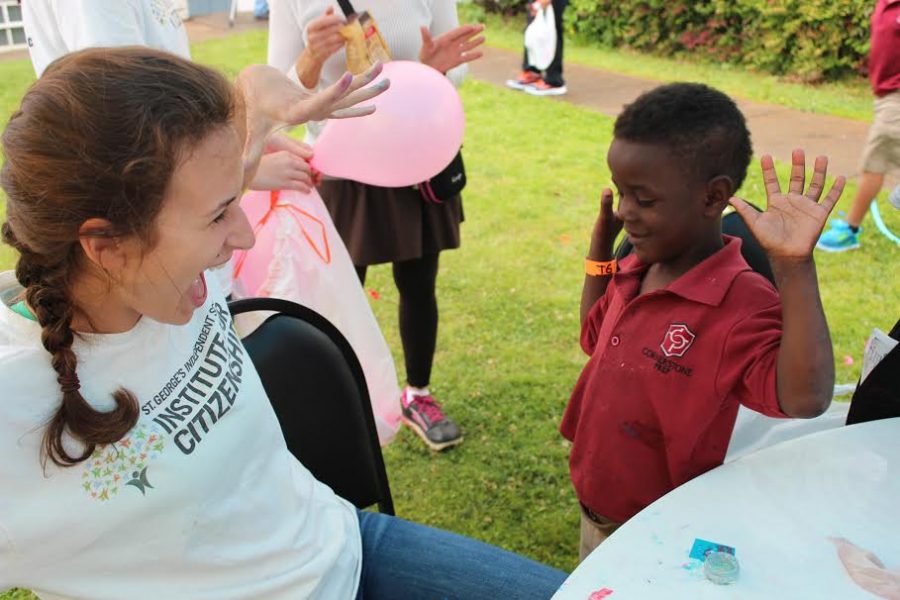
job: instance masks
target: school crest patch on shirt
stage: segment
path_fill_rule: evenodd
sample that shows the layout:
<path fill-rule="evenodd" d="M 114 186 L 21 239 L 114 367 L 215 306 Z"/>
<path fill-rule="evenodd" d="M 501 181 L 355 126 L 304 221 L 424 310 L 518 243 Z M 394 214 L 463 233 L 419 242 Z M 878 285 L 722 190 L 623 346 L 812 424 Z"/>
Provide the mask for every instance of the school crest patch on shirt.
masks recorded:
<path fill-rule="evenodd" d="M 683 357 L 697 336 L 683 323 L 672 323 L 669 326 L 660 347 L 665 356 L 670 357 Z"/>

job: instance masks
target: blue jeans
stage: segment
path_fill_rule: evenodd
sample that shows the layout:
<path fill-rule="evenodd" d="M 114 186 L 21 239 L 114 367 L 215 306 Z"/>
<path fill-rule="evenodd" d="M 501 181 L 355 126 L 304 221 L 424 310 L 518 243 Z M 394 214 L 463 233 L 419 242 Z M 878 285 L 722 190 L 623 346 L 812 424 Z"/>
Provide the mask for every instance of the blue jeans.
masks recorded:
<path fill-rule="evenodd" d="M 475 599 L 549 599 L 567 577 L 566 573 L 524 557 L 470 538 L 410 522 L 384 514 L 358 511 L 362 541 L 362 572 L 357 600 L 397 600 L 420 599 L 424 600 Z"/>
<path fill-rule="evenodd" d="M 269 9 L 267 0 L 255 0 L 254 11 L 254 17 L 264 18 L 269 16 Z"/>

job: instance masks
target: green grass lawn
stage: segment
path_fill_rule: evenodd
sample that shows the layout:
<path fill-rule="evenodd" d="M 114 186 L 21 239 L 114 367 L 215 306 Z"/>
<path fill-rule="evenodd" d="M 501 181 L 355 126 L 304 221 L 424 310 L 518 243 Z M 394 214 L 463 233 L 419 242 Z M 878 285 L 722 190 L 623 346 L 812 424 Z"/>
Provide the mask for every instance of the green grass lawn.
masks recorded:
<path fill-rule="evenodd" d="M 612 118 L 561 102 L 550 102 L 470 80 L 462 89 L 468 119 L 465 154 L 469 175 L 462 249 L 443 254 L 438 291 L 442 318 L 432 388 L 465 430 L 466 443 L 442 455 L 432 453 L 405 429 L 384 452 L 399 516 L 473 536 L 568 570 L 577 564 L 578 513 L 567 473 L 568 447 L 556 430 L 572 387 L 586 359 L 578 348 L 578 314 L 584 257 L 601 187 L 610 180 L 604 157 L 611 136 Z M 900 280 L 895 276 L 900 250 L 876 234 L 869 218 L 862 249 L 839 256 L 817 255 L 822 291 L 835 346 L 839 382 L 851 382 L 858 376 L 864 340 L 873 326 L 888 329 L 898 316 L 892 309 L 900 295 Z M 239 66 L 265 58 L 264 34 L 254 33 L 194 47 L 195 58 L 234 73 Z M 397 295 L 387 265 L 371 269 L 367 286 L 381 294 L 372 304 L 399 366 L 403 365 L 396 323 Z M 4 121 L 30 79 L 30 64 L 0 62 L 0 116 Z M 765 204 L 758 167 L 755 163 L 742 193 L 747 200 Z M 540 148 L 554 148 L 549 156 L 536 147 L 531 132 L 520 124 L 533 119 L 539 113 L 544 134 Z M 0 267 L 9 269 L 14 261 L 11 252 L 0 249 Z M 900 231 L 900 211 L 885 215 L 894 231 Z M 2 600 L 30 598 L 23 592 L 0 594 Z M 811 103 L 826 91 L 804 88 Z M 855 188 L 851 183 L 841 203 L 846 208 Z M 844 356 L 854 358 L 854 365 L 844 364 Z"/>

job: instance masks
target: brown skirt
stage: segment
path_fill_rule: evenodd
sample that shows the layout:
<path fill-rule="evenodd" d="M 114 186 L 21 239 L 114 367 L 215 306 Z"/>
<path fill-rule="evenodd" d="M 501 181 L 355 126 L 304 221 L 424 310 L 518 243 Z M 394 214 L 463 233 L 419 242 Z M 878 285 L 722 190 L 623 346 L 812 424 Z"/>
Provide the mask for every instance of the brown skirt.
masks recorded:
<path fill-rule="evenodd" d="M 427 202 L 415 188 L 382 188 L 344 179 L 328 179 L 323 181 L 318 190 L 356 266 L 361 266 L 410 260 L 460 246 L 460 224 L 464 219 L 461 197 L 458 195 L 439 204 Z"/>

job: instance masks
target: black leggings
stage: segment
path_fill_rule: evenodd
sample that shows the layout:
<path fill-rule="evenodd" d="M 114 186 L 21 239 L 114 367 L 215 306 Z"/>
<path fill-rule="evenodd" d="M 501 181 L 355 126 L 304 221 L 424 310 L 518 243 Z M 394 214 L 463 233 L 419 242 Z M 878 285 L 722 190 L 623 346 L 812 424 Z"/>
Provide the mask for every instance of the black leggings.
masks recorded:
<path fill-rule="evenodd" d="M 435 286 L 440 254 L 431 254 L 415 259 L 393 263 L 393 277 L 399 293 L 399 325 L 408 384 L 415 387 L 427 387 L 429 384 L 436 344 L 438 324 L 438 310 L 435 292 Z M 364 285 L 367 266 L 355 266 L 360 280 Z"/>

